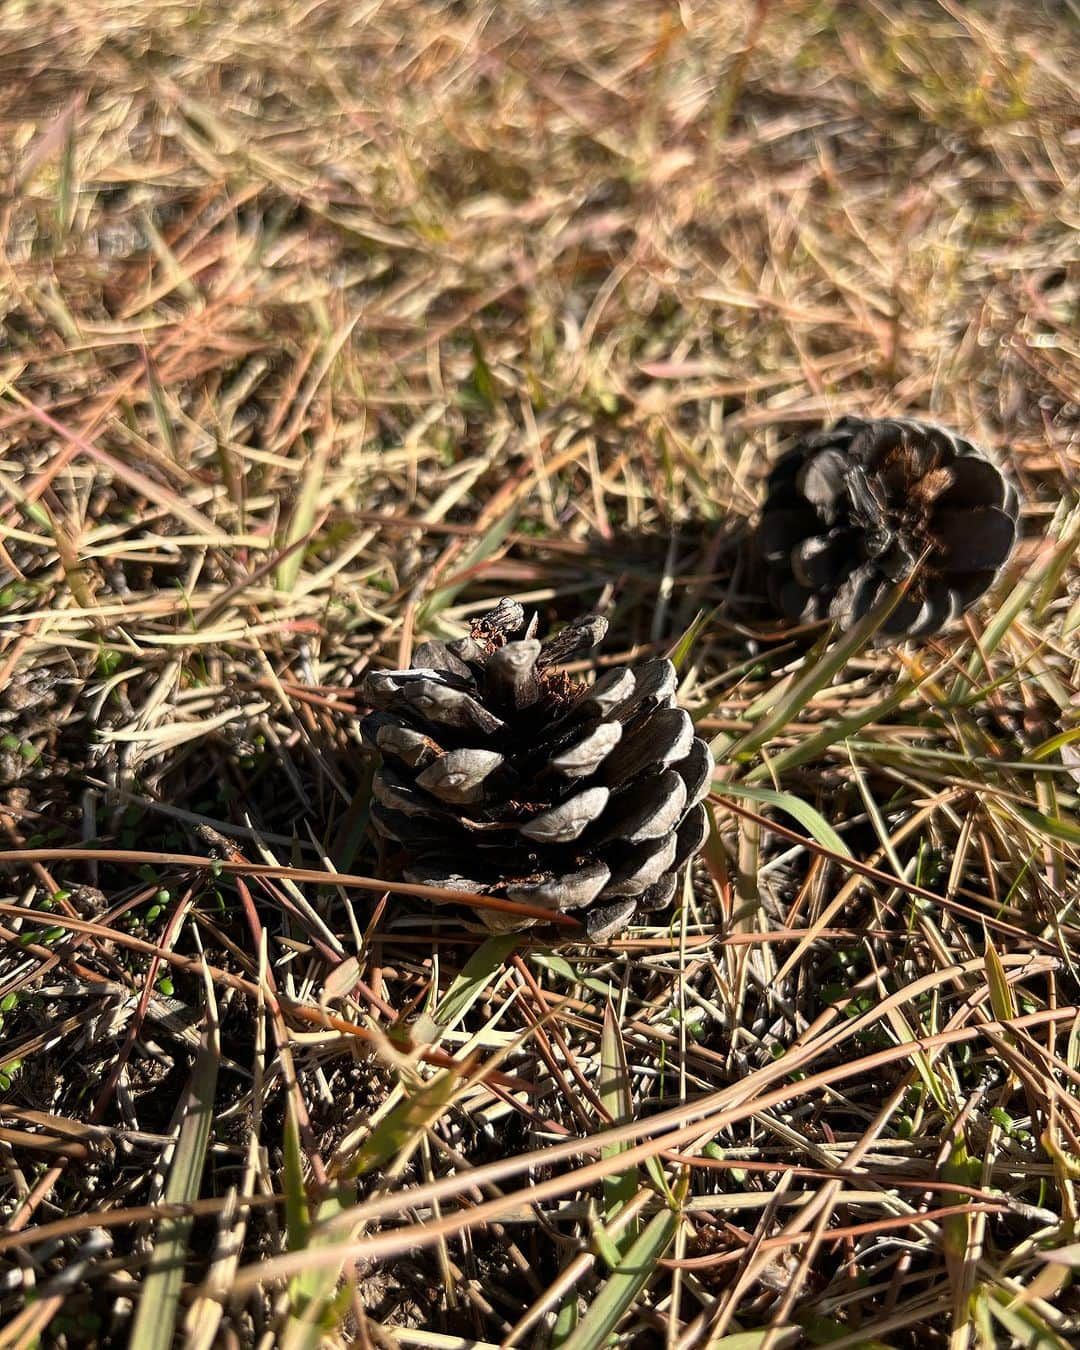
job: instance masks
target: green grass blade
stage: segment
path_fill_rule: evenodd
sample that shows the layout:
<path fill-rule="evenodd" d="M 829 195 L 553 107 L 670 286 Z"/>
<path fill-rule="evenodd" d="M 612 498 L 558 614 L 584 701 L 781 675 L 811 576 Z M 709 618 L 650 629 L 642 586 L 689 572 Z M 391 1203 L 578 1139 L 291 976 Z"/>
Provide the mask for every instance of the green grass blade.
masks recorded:
<path fill-rule="evenodd" d="M 768 763 L 755 766 L 745 778 L 747 783 L 774 778 L 798 766 L 815 760 L 832 746 L 841 743 L 870 723 L 886 720 L 916 689 L 913 681 L 901 681 L 890 695 L 856 714 L 830 722 L 819 730 L 798 743 L 770 757 Z"/>
<path fill-rule="evenodd" d="M 1039 1312 L 1037 1308 L 1026 1306 L 1003 1290 L 994 1290 L 987 1299 L 989 1310 L 1001 1325 L 1012 1345 L 1028 1350 L 1075 1350 L 1075 1341 L 1060 1336 Z"/>
<path fill-rule="evenodd" d="M 216 1008 L 208 1002 L 206 1026 L 191 1075 L 183 1117 L 171 1164 L 164 1197 L 166 1204 L 187 1204 L 198 1200 L 212 1126 L 220 1053 Z M 189 1217 L 165 1218 L 158 1225 L 150 1265 L 144 1281 L 132 1331 L 131 1344 L 146 1350 L 167 1350 L 173 1343 L 192 1221 Z"/>
<path fill-rule="evenodd" d="M 1049 738 L 1029 752 L 1025 759 L 1032 763 L 1039 763 L 1049 758 L 1065 747 L 1071 746 L 1080 740 L 1080 727 L 1073 727 Z"/>
<path fill-rule="evenodd" d="M 179 462 L 180 458 L 174 425 L 175 418 L 168 405 L 168 401 L 154 365 L 148 354 L 144 352 L 143 357 L 144 368 L 154 416 L 161 442 L 172 460 Z"/>
<path fill-rule="evenodd" d="M 422 630 L 445 609 L 451 604 L 465 585 L 472 570 L 492 556 L 501 546 L 515 525 L 520 511 L 520 506 L 515 504 L 495 521 L 480 538 L 474 547 L 459 564 L 456 570 L 460 580 L 443 587 L 432 594 L 419 609 L 416 626 Z"/>
<path fill-rule="evenodd" d="M 282 547 L 285 551 L 309 534 L 313 526 L 320 493 L 322 489 L 332 443 L 328 441 L 309 455 L 301 482 L 300 492 L 283 537 Z M 288 552 L 276 569 L 276 586 L 280 591 L 291 592 L 296 584 L 305 555 L 304 547 L 297 547 Z"/>
<path fill-rule="evenodd" d="M 804 672 L 760 721 L 732 745 L 727 746 L 724 732 L 712 742 L 714 752 L 724 754 L 729 759 L 747 761 L 774 735 L 785 727 L 808 705 L 815 695 L 827 686 L 879 629 L 904 596 L 906 585 L 893 589 L 836 644 L 823 652 L 820 659 L 804 662 Z"/>
<path fill-rule="evenodd" d="M 615 1012 L 610 1000 L 605 1001 L 600 1046 L 599 1096 L 614 1124 L 622 1124 L 632 1118 L 633 1108 L 628 1065 L 623 1042 Z M 603 1182 L 605 1220 L 611 1221 L 638 1191 L 637 1168 L 628 1168 L 605 1176 Z M 631 1222 L 619 1240 L 619 1250 L 625 1250 L 637 1236 L 637 1224 Z M 602 1148 L 602 1157 L 614 1157 L 626 1148 L 626 1144 L 614 1144 Z"/>
<path fill-rule="evenodd" d="M 604 1345 L 623 1317 L 657 1273 L 659 1262 L 673 1242 L 679 1222 L 675 1213 L 666 1209 L 653 1217 L 625 1254 L 569 1337 L 563 1342 L 562 1350 L 593 1350 Z"/>
<path fill-rule="evenodd" d="M 1075 823 L 1060 816 L 1051 817 L 1037 811 L 1010 804 L 1010 810 L 1026 823 L 1035 834 L 1042 833 L 1063 841 L 1074 844 L 1080 844 L 1080 826 Z"/>
<path fill-rule="evenodd" d="M 804 827 L 815 840 L 824 847 L 846 857 L 852 857 L 851 852 L 842 839 L 815 808 L 790 793 L 743 784 L 734 784 L 714 779 L 713 794 L 719 797 L 728 796 L 751 801 L 784 811 Z"/>
<path fill-rule="evenodd" d="M 412 1151 L 429 1125 L 433 1124 L 448 1106 L 459 1086 L 462 1074 L 468 1071 L 464 1065 L 444 1070 L 422 1084 L 384 1116 L 360 1146 L 348 1170 L 348 1177 L 354 1178 L 372 1171 Z"/>
<path fill-rule="evenodd" d="M 412 1035 L 417 1041 L 435 1046 L 439 1044 L 445 1031 L 451 1030 L 460 1024 L 478 999 L 483 996 L 503 973 L 508 959 L 521 943 L 521 933 L 511 933 L 490 937 L 479 946 L 459 972 L 435 1008 L 420 1015 L 412 1027 Z"/>
<path fill-rule="evenodd" d="M 283 1163 L 282 1176 L 285 1205 L 286 1236 L 288 1250 L 302 1250 L 307 1246 L 311 1227 L 303 1175 L 303 1164 L 294 1104 L 291 1094 L 287 1100 L 283 1147 Z"/>
<path fill-rule="evenodd" d="M 291 1252 L 330 1245 L 334 1240 L 333 1234 L 320 1230 L 321 1224 L 337 1216 L 354 1198 L 352 1187 L 343 1184 L 338 1194 L 327 1195 L 318 1207 L 316 1222 L 312 1222 L 304 1179 L 302 1151 L 292 1096 L 287 1099 L 283 1147 L 283 1180 L 287 1246 Z M 316 1350 L 326 1331 L 335 1322 L 334 1312 L 341 1266 L 314 1264 L 310 1268 L 293 1277 L 288 1284 L 289 1312 L 281 1337 L 282 1350 Z"/>
<path fill-rule="evenodd" d="M 66 115 L 66 133 L 60 158 L 56 204 L 57 237 L 62 240 L 69 234 L 74 220 L 78 185 L 76 122 L 73 108 Z"/>
<path fill-rule="evenodd" d="M 466 963 L 432 1013 L 432 1020 L 442 1029 L 452 1029 L 461 1021 L 476 1001 L 489 987 L 493 979 L 501 974 L 509 957 L 521 944 L 521 934 L 511 933 L 489 938 L 480 945 Z"/>
<path fill-rule="evenodd" d="M 551 1345 L 554 1350 L 562 1350 L 579 1321 L 578 1300 L 572 1292 L 559 1309 L 551 1334 Z"/>
<path fill-rule="evenodd" d="M 990 998 L 995 1017 L 1000 1021 L 1009 1021 L 1017 1016 L 1017 1006 L 1012 987 L 1008 983 L 1004 966 L 990 938 L 985 935 L 985 957 Z"/>
<path fill-rule="evenodd" d="M 683 634 L 679 638 L 670 650 L 668 656 L 677 671 L 681 672 L 682 668 L 689 656 L 698 638 L 711 622 L 718 612 L 717 607 L 710 611 L 700 611 Z"/>
<path fill-rule="evenodd" d="M 575 967 L 560 954 L 544 950 L 531 952 L 529 960 L 536 966 L 549 971 L 563 980 L 572 987 L 581 986 L 599 994 L 601 998 L 609 998 L 615 995 L 616 989 L 610 982 L 585 974 Z"/>
<path fill-rule="evenodd" d="M 1048 538 L 1057 538 L 1057 544 L 1048 560 L 1043 552 L 997 609 L 980 640 L 978 648 L 972 655 L 965 673 L 958 678 L 950 692 L 950 702 L 963 702 L 978 681 L 986 659 L 1000 646 L 1015 621 L 1045 584 L 1048 576 L 1053 574 L 1075 555 L 1080 539 L 1080 530 L 1075 521 L 1075 512 L 1068 515 L 1062 503 L 1048 532 Z"/>
<path fill-rule="evenodd" d="M 588 1220 L 590 1240 L 594 1249 L 610 1271 L 616 1270 L 622 1258 L 623 1246 L 612 1238 L 594 1207 L 590 1206 L 590 1211 Z"/>

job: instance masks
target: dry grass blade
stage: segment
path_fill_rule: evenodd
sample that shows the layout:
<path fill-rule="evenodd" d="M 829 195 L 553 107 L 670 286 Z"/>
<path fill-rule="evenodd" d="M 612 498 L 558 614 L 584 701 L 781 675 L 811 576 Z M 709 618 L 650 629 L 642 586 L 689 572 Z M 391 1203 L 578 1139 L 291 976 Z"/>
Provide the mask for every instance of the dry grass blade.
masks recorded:
<path fill-rule="evenodd" d="M 0 5 L 0 305 L 0 1344 L 260 1346 L 667 1345 L 674 1350 L 1075 1344 L 1080 1120 L 1080 669 L 1077 37 L 1068 1 L 880 4 L 490 0 L 116 2 L 104 7 Z M 680 703 L 717 750 L 709 839 L 673 903 L 597 946 L 569 913 L 400 880 L 401 856 L 372 830 L 373 766 L 359 735 L 367 676 L 406 664 L 419 643 L 457 639 L 501 595 L 536 610 L 541 638 L 594 611 L 610 623 L 598 670 L 673 657 Z M 930 417 L 995 452 L 1024 502 L 1014 560 L 952 630 L 889 647 L 863 626 L 829 634 L 782 624 L 767 605 L 751 538 L 770 468 L 801 437 L 842 415 Z"/>

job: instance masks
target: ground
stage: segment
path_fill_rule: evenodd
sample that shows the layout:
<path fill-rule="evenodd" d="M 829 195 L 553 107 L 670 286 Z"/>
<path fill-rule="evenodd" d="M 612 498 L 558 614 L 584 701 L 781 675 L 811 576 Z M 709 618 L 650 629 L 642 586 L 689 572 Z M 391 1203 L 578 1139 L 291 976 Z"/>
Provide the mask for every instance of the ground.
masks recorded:
<path fill-rule="evenodd" d="M 0 399 L 0 1124 L 4 1345 L 363 1346 L 1068 1347 L 1080 1334 L 1078 1219 L 1080 634 L 1079 25 L 1075 2 L 503 0 L 8 1 L 0 10 Z M 602 666 L 675 653 L 682 701 L 717 751 L 712 834 L 676 908 L 596 949 L 568 926 L 491 938 L 468 910 L 384 884 L 367 817 L 373 766 L 357 731 L 364 672 L 403 664 L 421 638 L 456 635 L 502 594 L 536 608 L 545 631 L 592 609 L 611 620 Z M 1023 497 L 1021 545 L 993 591 L 950 633 L 896 645 L 782 624 L 757 602 L 745 550 L 770 463 L 803 433 L 846 413 L 928 415 L 999 453 Z"/>

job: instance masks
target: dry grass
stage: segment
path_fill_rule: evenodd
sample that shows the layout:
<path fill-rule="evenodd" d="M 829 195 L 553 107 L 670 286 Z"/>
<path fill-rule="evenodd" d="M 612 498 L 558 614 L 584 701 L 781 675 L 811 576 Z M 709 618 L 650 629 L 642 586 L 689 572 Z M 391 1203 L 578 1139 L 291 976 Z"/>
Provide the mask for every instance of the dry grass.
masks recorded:
<path fill-rule="evenodd" d="M 641 3 L 205 0 L 8 1 L 0 11 L 0 296 L 0 848 L 0 1146 L 2 1346 L 111 1345 L 714 1347 L 1075 1345 L 1080 1133 L 1079 696 L 1080 303 L 1075 3 Z M 358 678 L 508 592 L 536 605 L 546 626 L 596 606 L 613 620 L 605 660 L 684 646 L 681 697 L 721 750 L 713 838 L 677 913 L 596 951 L 567 928 L 489 940 L 460 908 L 378 882 L 356 724 Z M 848 411 L 923 411 L 1007 452 L 1027 500 L 1017 564 L 958 633 L 922 645 L 823 652 L 754 611 L 736 553 L 770 460 L 799 430 Z"/>

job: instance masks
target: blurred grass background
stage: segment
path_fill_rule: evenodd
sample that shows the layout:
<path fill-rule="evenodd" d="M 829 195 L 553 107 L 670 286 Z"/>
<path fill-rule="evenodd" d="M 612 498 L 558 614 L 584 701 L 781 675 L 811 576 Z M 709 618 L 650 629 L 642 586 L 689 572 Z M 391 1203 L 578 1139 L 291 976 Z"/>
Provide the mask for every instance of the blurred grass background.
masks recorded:
<path fill-rule="evenodd" d="M 1075 3 L 838 2 L 287 0 L 6 0 L 0 12 L 0 827 L 7 861 L 0 912 L 0 1251 L 5 1345 L 490 1345 L 779 1347 L 1075 1345 L 1078 1159 L 1077 823 L 1080 107 Z M 611 617 L 610 662 L 682 647 L 682 699 L 722 751 L 713 840 L 679 913 L 600 952 L 544 935 L 486 941 L 458 913 L 376 887 L 354 687 L 367 667 L 405 662 L 416 639 L 452 632 L 505 592 L 537 605 L 546 626 L 596 606 Z M 798 433 L 847 412 L 927 414 L 1002 452 L 1026 498 L 1021 551 L 1001 587 L 949 638 L 825 662 L 804 636 L 747 615 L 735 548 L 754 516 L 768 464 Z"/>

